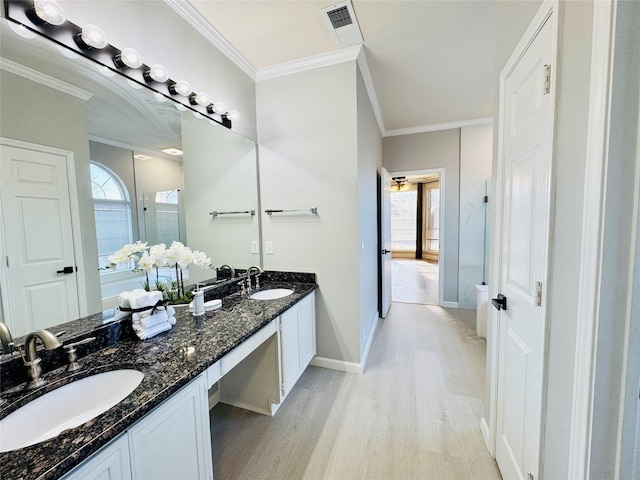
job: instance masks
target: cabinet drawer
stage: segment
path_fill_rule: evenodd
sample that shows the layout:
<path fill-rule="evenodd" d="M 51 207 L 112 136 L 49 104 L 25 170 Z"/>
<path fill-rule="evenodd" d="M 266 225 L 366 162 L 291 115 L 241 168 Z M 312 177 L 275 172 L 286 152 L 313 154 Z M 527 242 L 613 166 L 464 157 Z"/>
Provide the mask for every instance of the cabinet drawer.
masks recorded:
<path fill-rule="evenodd" d="M 207 390 L 211 388 L 214 384 L 218 382 L 222 376 L 221 371 L 221 361 L 219 360 L 208 368 L 206 371 L 206 384 Z"/>

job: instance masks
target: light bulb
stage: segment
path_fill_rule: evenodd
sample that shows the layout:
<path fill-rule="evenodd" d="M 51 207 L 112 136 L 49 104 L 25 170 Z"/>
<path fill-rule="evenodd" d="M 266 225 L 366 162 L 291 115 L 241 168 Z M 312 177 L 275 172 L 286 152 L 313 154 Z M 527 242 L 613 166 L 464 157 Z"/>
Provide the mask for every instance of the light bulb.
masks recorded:
<path fill-rule="evenodd" d="M 205 106 L 209 105 L 210 101 L 209 95 L 208 94 L 204 92 L 199 92 L 201 93 L 193 93 L 189 96 L 189 100 L 192 105 L 196 105 Z"/>
<path fill-rule="evenodd" d="M 153 94 L 157 102 L 163 103 L 167 101 L 168 100 L 165 96 L 158 92 L 154 92 L 154 94 Z"/>
<path fill-rule="evenodd" d="M 230 110 L 227 116 L 229 120 L 234 121 L 238 120 L 240 117 L 240 115 L 238 111 L 234 110 Z"/>
<path fill-rule="evenodd" d="M 104 48 L 108 44 L 107 37 L 105 33 L 101 28 L 93 24 L 89 24 L 84 26 L 80 35 L 80 39 L 82 44 L 87 48 L 91 48 L 100 49 Z"/>
<path fill-rule="evenodd" d="M 126 67 L 134 69 L 139 68 L 142 64 L 142 60 L 141 56 L 135 49 L 129 48 L 125 48 L 118 54 L 114 56 L 113 61 L 118 68 L 122 68 Z"/>
<path fill-rule="evenodd" d="M 184 96 L 189 96 L 192 92 L 191 85 L 187 82 L 182 80 L 170 85 L 169 89 L 172 94 L 178 94 Z"/>
<path fill-rule="evenodd" d="M 207 109 L 209 113 L 213 114 L 213 113 L 221 115 L 225 113 L 226 111 L 226 107 L 224 103 L 222 102 L 216 102 L 209 105 L 208 105 Z"/>
<path fill-rule="evenodd" d="M 63 24 L 66 20 L 65 12 L 60 4 L 54 0 L 35 0 L 33 10 L 35 14 L 42 23 L 57 26 Z"/>
<path fill-rule="evenodd" d="M 154 81 L 162 83 L 167 81 L 169 79 L 169 75 L 167 69 L 163 66 L 159 64 L 154 64 L 144 73 L 144 77 L 147 82 L 150 83 Z"/>

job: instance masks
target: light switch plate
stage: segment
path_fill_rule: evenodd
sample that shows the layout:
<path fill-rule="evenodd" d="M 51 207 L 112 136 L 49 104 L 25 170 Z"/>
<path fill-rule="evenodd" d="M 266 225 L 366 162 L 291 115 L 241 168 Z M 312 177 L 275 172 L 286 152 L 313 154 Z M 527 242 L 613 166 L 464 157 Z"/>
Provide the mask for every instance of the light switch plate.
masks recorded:
<path fill-rule="evenodd" d="M 251 253 L 254 254 L 259 254 L 259 242 L 257 241 L 251 241 Z"/>
<path fill-rule="evenodd" d="M 273 246 L 273 242 L 271 241 L 266 241 L 265 244 L 265 253 L 269 255 L 273 255 L 274 253 Z"/>

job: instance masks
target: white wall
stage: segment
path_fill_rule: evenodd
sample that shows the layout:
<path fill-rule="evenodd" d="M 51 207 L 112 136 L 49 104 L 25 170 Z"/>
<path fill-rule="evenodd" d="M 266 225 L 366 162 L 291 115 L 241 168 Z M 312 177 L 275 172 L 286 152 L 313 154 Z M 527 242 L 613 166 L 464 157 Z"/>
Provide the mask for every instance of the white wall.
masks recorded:
<path fill-rule="evenodd" d="M 360 248 L 359 258 L 360 302 L 360 363 L 364 363 L 367 347 L 373 334 L 373 328 L 378 317 L 378 263 L 380 247 L 378 243 L 377 232 L 377 173 L 382 169 L 382 140 L 361 73 L 358 69 L 357 76 L 357 126 L 358 140 L 357 144 L 358 166 L 358 224 Z"/>
<path fill-rule="evenodd" d="M 264 255 L 264 269 L 316 272 L 319 288 L 316 299 L 317 317 L 317 356 L 352 363 L 360 362 L 360 261 L 358 206 L 358 147 L 356 79 L 356 62 L 353 61 L 261 81 L 256 86 L 261 204 L 263 209 L 289 209 L 318 207 L 318 215 L 282 215 L 264 216 L 262 223 L 264 241 L 273 241 L 274 255 Z"/>
<path fill-rule="evenodd" d="M 255 111 L 255 82 L 162 1 L 131 0 L 125 1 L 108 0 L 104 1 L 60 0 L 69 21 L 81 26 L 90 23 L 95 23 L 104 30 L 111 44 L 118 48 L 132 47 L 139 51 L 146 65 L 159 63 L 165 66 L 173 80 L 187 80 L 196 91 L 205 91 L 216 101 L 223 101 L 229 109 L 237 109 L 242 117 L 234 123 L 234 130 L 255 140 L 256 136 Z"/>
<path fill-rule="evenodd" d="M 491 174 L 492 159 L 493 125 L 480 125 L 461 128 L 460 149 L 460 199 L 458 301 L 459 308 L 475 309 L 477 292 L 475 285 L 482 285 L 485 257 L 485 209 L 487 204 L 484 203 L 485 187 L 485 181 Z"/>
<path fill-rule="evenodd" d="M 440 131 L 383 138 L 383 165 L 390 173 L 441 168 L 445 170 L 445 184 L 444 217 L 441 221 L 444 226 L 445 234 L 440 243 L 440 247 L 444 252 L 444 260 L 440 266 L 440 280 L 443 284 L 443 301 L 448 302 L 458 302 L 458 269 L 460 182 L 460 128 Z"/>

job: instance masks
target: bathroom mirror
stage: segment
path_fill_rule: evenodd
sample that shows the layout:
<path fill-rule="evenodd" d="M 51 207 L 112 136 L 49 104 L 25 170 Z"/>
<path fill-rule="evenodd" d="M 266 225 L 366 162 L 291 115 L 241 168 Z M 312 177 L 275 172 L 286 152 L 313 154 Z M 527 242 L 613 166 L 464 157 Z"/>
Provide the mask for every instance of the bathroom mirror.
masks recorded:
<path fill-rule="evenodd" d="M 39 145 L 49 145 L 52 135 L 47 126 L 69 135 L 84 135 L 83 152 L 75 151 L 76 170 L 89 166 L 78 162 L 96 164 L 119 180 L 122 194 L 121 202 L 129 202 L 129 211 L 119 215 L 131 217 L 131 241 L 140 239 L 151 244 L 180 240 L 194 250 L 201 250 L 211 257 L 214 266 L 228 263 L 241 268 L 261 264 L 260 254 L 252 253 L 252 245 L 259 246 L 259 216 L 256 147 L 252 140 L 189 111 L 182 111 L 177 104 L 121 77 L 35 33 L 23 37 L 9 21 L 1 19 L 0 55 L 1 59 L 3 100 L 15 107 L 39 112 L 31 119 L 14 122 L 4 114 L 0 126 L 0 137 L 21 140 L 20 130 L 30 130 L 26 140 Z M 131 272 L 115 272 L 111 282 L 102 277 L 102 293 L 98 284 L 98 272 L 86 270 L 87 305 L 101 305 L 99 300 L 141 285 Z M 66 98 L 76 106 L 80 103 L 86 113 L 86 118 L 73 117 L 73 124 L 68 122 L 69 109 L 58 100 Z M 60 108 L 51 110 L 49 103 L 39 109 L 36 101 L 43 92 L 51 92 Z M 254 215 L 211 216 L 210 211 L 252 210 Z M 80 230 L 96 232 L 96 224 L 81 217 Z M 6 304 L 8 286 L 5 274 L 0 285 Z M 121 237 L 116 237 L 105 250 L 120 248 Z M 182 156 L 161 151 L 169 147 L 186 151 Z M 4 237 L 10 237 L 16 233 L 3 226 Z M 186 146 L 183 138 L 185 127 L 191 132 Z M 208 270 L 199 276 L 213 277 L 213 272 Z M 85 259 L 85 265 L 95 265 L 94 259 Z M 100 311 L 88 306 L 88 315 Z M 74 319 L 60 315 L 60 322 Z M 90 189 L 88 185 L 77 185 L 78 189 Z M 199 213 L 191 218 L 192 208 Z"/>

